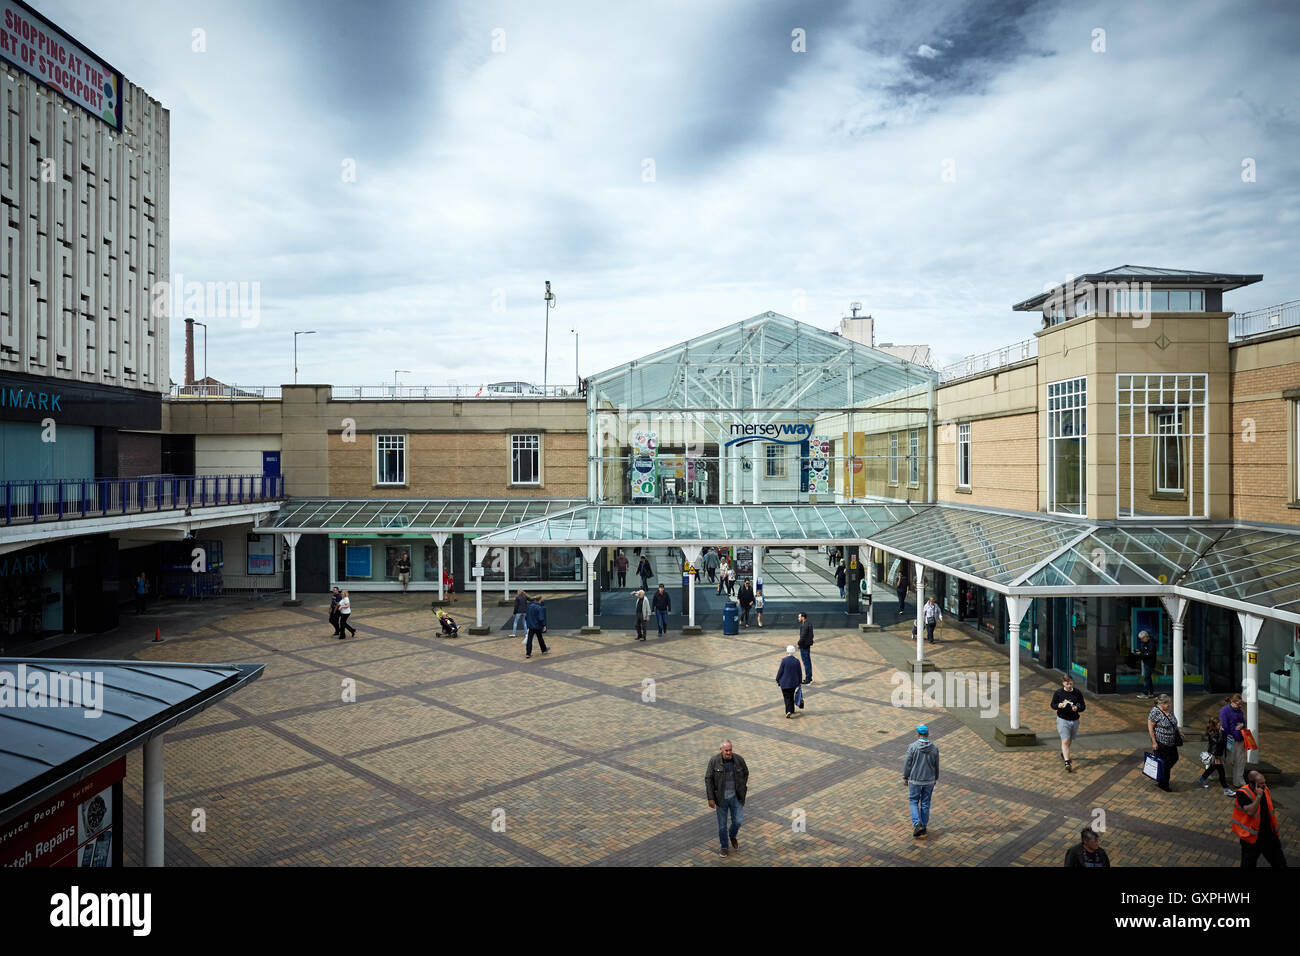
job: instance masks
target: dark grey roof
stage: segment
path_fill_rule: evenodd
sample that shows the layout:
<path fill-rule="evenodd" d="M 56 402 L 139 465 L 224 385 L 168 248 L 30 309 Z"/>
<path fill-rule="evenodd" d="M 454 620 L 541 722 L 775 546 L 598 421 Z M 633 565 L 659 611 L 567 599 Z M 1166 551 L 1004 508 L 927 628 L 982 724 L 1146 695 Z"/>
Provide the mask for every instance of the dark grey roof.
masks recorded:
<path fill-rule="evenodd" d="M 1262 274 L 1231 274 L 1219 272 L 1207 272 L 1129 265 L 1123 265 L 1108 270 L 1078 276 L 1072 281 L 1075 287 L 1093 283 L 1112 282 L 1149 282 L 1165 287 L 1185 286 L 1195 288 L 1214 288 L 1223 291 L 1229 291 L 1262 281 Z M 1036 311 L 1042 308 L 1045 302 L 1065 287 L 1065 283 L 1061 283 L 1046 291 L 1012 306 L 1014 311 Z"/>
<path fill-rule="evenodd" d="M 53 796 L 131 750 L 143 745 L 150 737 L 183 721 L 260 676 L 265 665 L 235 664 L 206 665 L 201 664 L 35 658 L 0 658 L 0 676 L 20 688 L 32 686 L 32 676 L 40 671 L 43 681 L 55 674 L 91 674 L 90 680 L 102 680 L 102 715 L 90 718 L 74 696 L 83 694 L 80 689 L 60 695 L 64 706 L 0 707 L 0 822 Z"/>

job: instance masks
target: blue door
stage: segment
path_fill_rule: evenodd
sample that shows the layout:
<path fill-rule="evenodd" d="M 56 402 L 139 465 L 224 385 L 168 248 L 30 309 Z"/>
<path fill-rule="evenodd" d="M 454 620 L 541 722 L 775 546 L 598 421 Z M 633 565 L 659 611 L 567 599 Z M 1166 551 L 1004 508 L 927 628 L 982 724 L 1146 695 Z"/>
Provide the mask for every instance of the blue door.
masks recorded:
<path fill-rule="evenodd" d="M 265 451 L 262 453 L 263 467 L 263 476 L 268 477 L 280 477 L 280 451 Z"/>

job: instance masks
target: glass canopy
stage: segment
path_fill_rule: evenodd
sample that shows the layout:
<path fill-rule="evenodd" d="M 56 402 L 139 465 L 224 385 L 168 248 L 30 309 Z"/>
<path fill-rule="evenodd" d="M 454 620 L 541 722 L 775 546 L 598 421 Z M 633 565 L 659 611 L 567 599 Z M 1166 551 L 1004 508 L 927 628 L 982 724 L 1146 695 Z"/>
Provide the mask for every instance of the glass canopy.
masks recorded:
<path fill-rule="evenodd" d="M 275 530 L 320 533 L 335 531 L 357 532 L 364 530 L 404 529 L 414 532 L 453 531 L 487 531 L 510 526 L 542 516 L 564 512 L 585 503 L 585 499 L 424 499 L 404 500 L 382 499 L 333 499 L 307 498 L 290 500 L 284 503 L 270 527 Z"/>

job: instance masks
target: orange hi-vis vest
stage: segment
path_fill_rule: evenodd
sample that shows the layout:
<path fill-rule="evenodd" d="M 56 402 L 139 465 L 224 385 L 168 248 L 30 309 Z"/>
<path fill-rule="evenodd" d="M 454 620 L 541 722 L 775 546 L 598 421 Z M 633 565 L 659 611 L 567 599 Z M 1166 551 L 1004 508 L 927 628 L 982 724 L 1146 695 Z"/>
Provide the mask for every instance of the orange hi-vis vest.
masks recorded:
<path fill-rule="evenodd" d="M 1253 815 L 1249 814 L 1240 804 L 1234 801 L 1232 830 L 1244 841 L 1252 844 L 1257 841 L 1259 833 L 1259 822 L 1260 816 L 1258 811 Z M 1276 820 L 1270 792 L 1265 791 L 1264 802 L 1274 832 L 1276 833 Z M 1248 794 L 1253 802 L 1256 796 L 1254 789 L 1247 785 L 1241 788 L 1238 793 L 1243 791 Z"/>

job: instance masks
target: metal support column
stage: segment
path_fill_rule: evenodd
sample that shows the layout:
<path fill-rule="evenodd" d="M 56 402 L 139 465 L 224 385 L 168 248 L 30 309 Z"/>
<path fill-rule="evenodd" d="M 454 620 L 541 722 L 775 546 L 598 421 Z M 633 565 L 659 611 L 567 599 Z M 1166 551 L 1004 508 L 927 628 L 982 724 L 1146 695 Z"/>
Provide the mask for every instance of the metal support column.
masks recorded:
<path fill-rule="evenodd" d="M 1185 617 L 1189 602 L 1186 598 L 1174 596 L 1162 596 L 1161 600 L 1172 623 L 1173 635 L 1173 696 L 1172 711 L 1177 722 L 1181 727 L 1183 723 L 1184 705 L 1184 649 L 1183 645 Z"/>
<path fill-rule="evenodd" d="M 301 538 L 301 533 L 292 532 L 284 534 L 284 538 L 289 547 L 290 567 L 290 597 L 286 604 L 292 606 L 298 606 L 301 602 L 297 600 L 296 589 L 296 547 Z"/>
<path fill-rule="evenodd" d="M 1246 705 L 1246 725 L 1260 745 L 1258 681 L 1258 637 L 1264 621 L 1262 617 L 1238 611 L 1238 615 L 1242 629 L 1243 651 L 1245 658 L 1242 696 Z M 1257 764 L 1259 759 L 1259 750 L 1247 751 L 1247 764 Z"/>
<path fill-rule="evenodd" d="M 143 751 L 144 792 L 143 797 L 144 839 L 144 862 L 147 867 L 164 867 L 164 804 L 165 800 L 163 734 L 157 734 L 146 741 Z"/>

